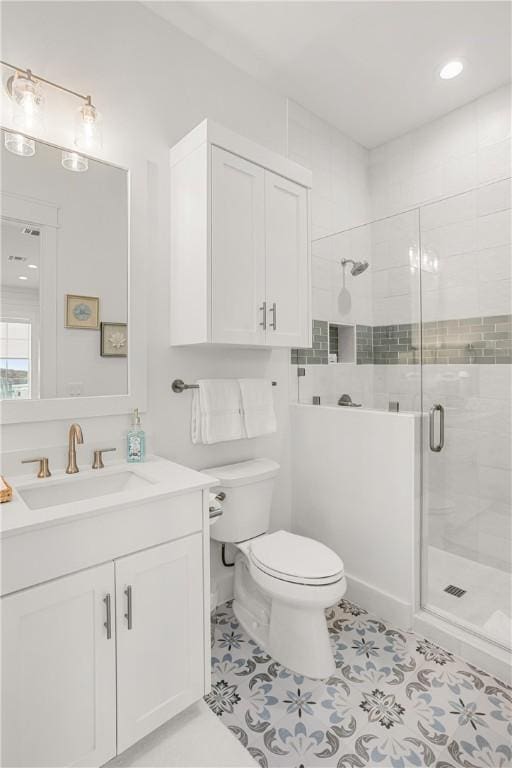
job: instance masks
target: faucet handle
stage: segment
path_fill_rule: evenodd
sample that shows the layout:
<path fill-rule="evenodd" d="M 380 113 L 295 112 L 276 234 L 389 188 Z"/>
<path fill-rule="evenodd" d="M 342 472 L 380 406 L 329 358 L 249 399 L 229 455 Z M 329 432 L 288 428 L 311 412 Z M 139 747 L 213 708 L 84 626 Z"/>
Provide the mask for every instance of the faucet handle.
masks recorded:
<path fill-rule="evenodd" d="M 45 478 L 51 476 L 49 465 L 49 459 L 46 457 L 40 457 L 36 458 L 23 460 L 20 462 L 23 464 L 39 462 L 39 468 L 37 476 L 39 478 Z"/>
<path fill-rule="evenodd" d="M 103 453 L 108 452 L 116 451 L 116 448 L 106 448 L 102 449 L 98 449 L 94 450 L 93 458 L 92 469 L 97 469 L 104 468 L 103 457 Z"/>

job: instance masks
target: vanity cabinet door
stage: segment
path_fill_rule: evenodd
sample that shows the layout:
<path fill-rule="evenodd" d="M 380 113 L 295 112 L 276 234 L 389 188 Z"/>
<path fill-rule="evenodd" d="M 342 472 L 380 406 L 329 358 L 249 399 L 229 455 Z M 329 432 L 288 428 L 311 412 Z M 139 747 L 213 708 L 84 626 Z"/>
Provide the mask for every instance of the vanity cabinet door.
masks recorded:
<path fill-rule="evenodd" d="M 1 601 L 2 639 L 2 765 L 22 767 L 99 766 L 116 754 L 115 707 L 114 564 L 108 563 L 3 597 Z M 108 594 L 111 602 L 111 632 L 105 627 Z"/>
<path fill-rule="evenodd" d="M 264 172 L 262 168 L 214 145 L 211 152 L 212 181 L 211 216 L 211 265 L 212 341 L 218 343 L 233 343 L 246 345 L 265 344 L 265 249 Z"/>
<path fill-rule="evenodd" d="M 204 695 L 204 639 L 203 622 L 210 618 L 203 615 L 203 592 L 202 533 L 191 536 L 116 560 L 117 648 L 117 673 L 118 753 L 122 751 Z"/>
<path fill-rule="evenodd" d="M 268 315 L 267 332 L 267 342 L 268 346 L 303 347 L 310 345 L 310 303 L 307 190 L 303 187 L 269 171 L 265 171 L 266 266 L 266 291 Z"/>

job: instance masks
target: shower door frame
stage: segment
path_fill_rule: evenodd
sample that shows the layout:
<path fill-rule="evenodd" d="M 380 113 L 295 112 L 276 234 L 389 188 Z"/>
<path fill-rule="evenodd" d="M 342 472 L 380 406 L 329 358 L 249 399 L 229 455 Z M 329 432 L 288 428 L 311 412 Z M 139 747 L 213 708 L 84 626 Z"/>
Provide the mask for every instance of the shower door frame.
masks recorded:
<path fill-rule="evenodd" d="M 425 401 L 424 337 L 422 259 L 423 248 L 422 235 L 422 212 L 426 207 L 440 203 L 503 181 L 510 181 L 512 177 L 505 177 L 451 195 L 447 195 L 421 204 L 411 210 L 418 210 L 419 262 L 418 276 L 419 282 L 419 333 L 420 353 L 419 357 L 420 371 L 420 405 L 419 416 L 420 420 L 419 439 L 419 513 L 416 557 L 418 564 L 417 574 L 418 578 L 414 591 L 416 603 L 413 612 L 415 617 L 430 616 L 446 625 L 448 634 L 451 627 L 489 645 L 494 648 L 511 653 L 512 647 L 480 631 L 473 625 L 460 620 L 454 615 L 428 605 L 425 594 L 428 590 L 428 555 L 424 552 L 428 545 L 428 532 L 426 526 L 428 519 L 428 494 L 425 488 L 425 469 L 430 450 L 429 437 L 430 422 L 429 415 L 434 403 L 427 405 Z"/>

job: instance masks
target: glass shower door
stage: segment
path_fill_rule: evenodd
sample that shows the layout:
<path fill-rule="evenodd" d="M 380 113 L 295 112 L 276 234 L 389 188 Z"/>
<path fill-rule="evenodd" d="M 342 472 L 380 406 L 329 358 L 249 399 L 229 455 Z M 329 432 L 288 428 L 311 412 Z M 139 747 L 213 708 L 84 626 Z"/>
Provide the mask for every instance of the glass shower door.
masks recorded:
<path fill-rule="evenodd" d="M 422 484 L 422 607 L 501 645 L 511 647 L 511 421 L 511 337 L 510 180 L 505 180 L 420 208 L 422 331 Z"/>

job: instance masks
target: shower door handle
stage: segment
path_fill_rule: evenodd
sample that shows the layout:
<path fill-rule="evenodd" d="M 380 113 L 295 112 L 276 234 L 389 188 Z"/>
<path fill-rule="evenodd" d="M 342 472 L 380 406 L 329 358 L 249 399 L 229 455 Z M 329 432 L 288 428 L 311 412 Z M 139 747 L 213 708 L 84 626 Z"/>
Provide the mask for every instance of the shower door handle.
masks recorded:
<path fill-rule="evenodd" d="M 434 452 L 440 452 L 444 445 L 444 407 L 440 404 L 434 404 L 430 410 L 429 415 L 429 438 L 430 450 Z M 435 443 L 435 418 L 436 412 L 439 412 L 439 441 Z"/>

